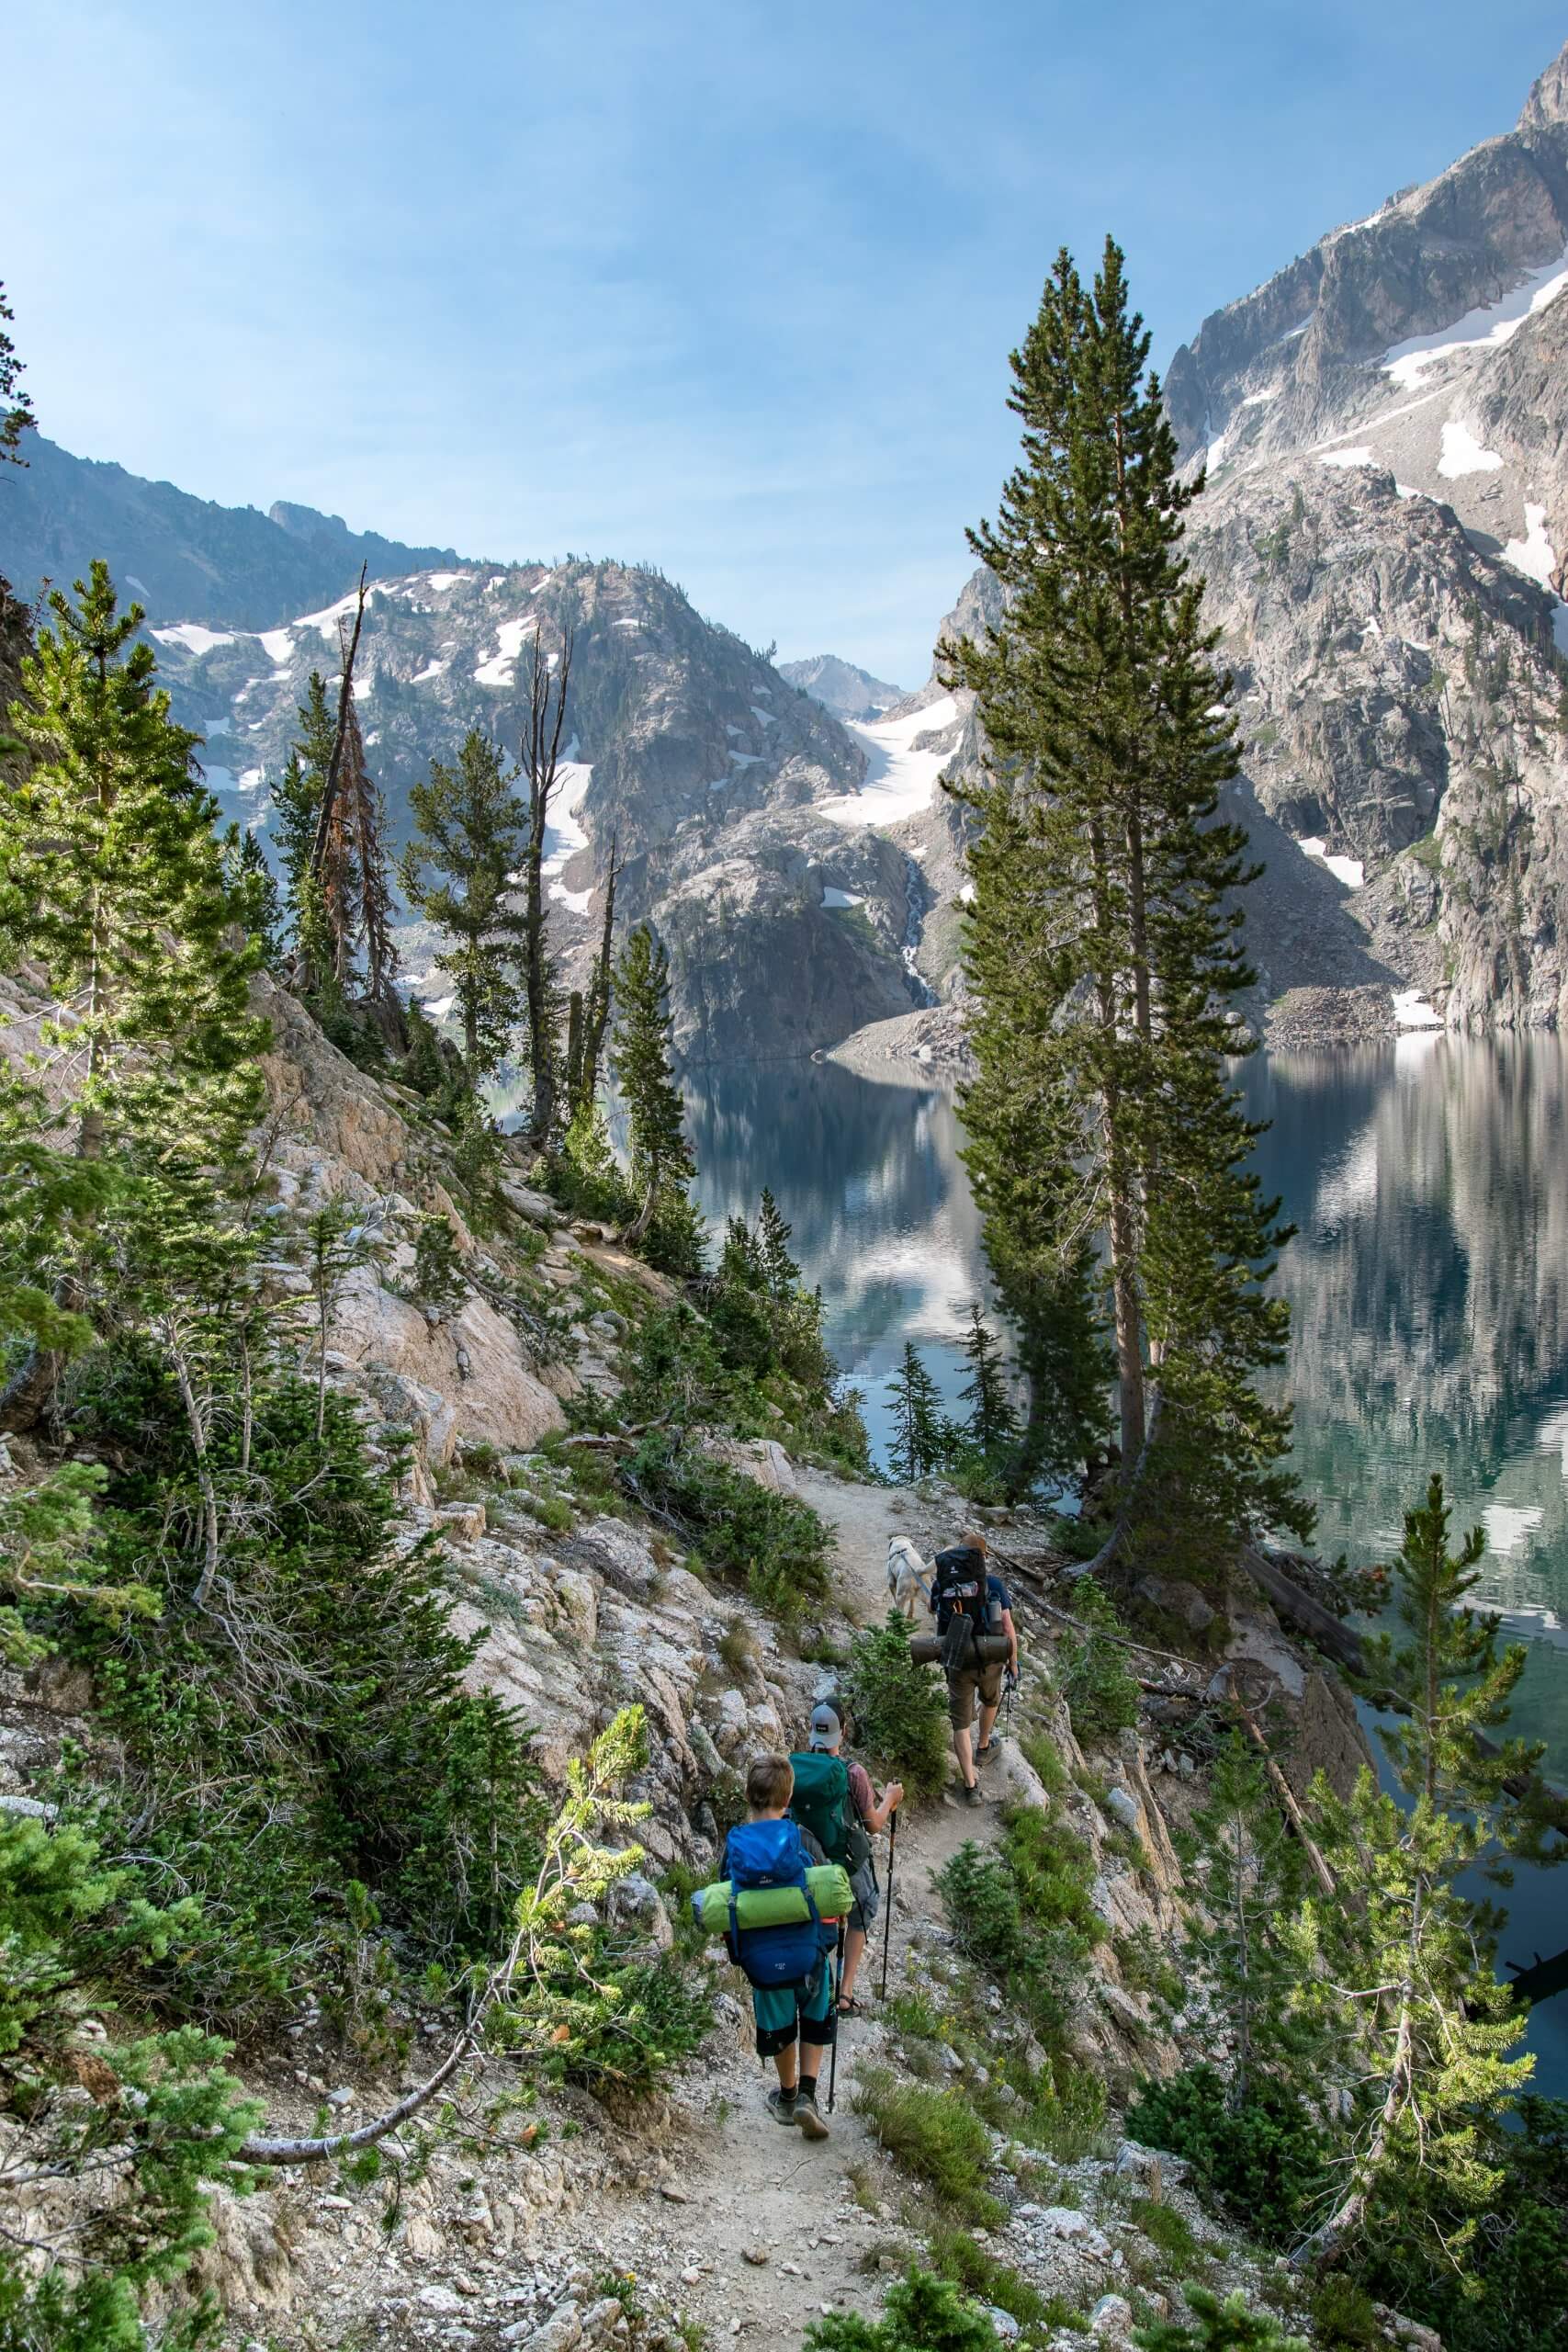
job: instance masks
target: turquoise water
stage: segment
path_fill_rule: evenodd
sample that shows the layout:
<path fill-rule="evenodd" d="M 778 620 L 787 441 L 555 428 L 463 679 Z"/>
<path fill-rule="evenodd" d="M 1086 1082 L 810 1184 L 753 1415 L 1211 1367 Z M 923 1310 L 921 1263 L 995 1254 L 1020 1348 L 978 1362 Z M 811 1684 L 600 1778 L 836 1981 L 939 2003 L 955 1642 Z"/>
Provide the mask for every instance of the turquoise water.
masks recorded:
<path fill-rule="evenodd" d="M 1359 1562 L 1384 1558 L 1399 1541 L 1401 1515 L 1435 1469 L 1445 1476 L 1461 1529 L 1481 1523 L 1489 1542 L 1479 1596 L 1529 1650 L 1512 1727 L 1547 1744 L 1549 1771 L 1568 1785 L 1568 1043 L 1552 1036 L 1494 1042 L 1420 1035 L 1358 1052 L 1257 1057 L 1242 1077 L 1250 1114 L 1272 1122 L 1257 1163 L 1299 1232 L 1282 1257 L 1279 1279 L 1294 1309 L 1287 1387 L 1295 1403 L 1295 1466 L 1320 1511 L 1319 1547 Z M 761 1183 L 770 1183 L 791 1223 L 805 1279 L 821 1285 L 833 1354 L 863 1393 L 874 1447 L 886 1450 L 888 1386 L 907 1338 L 915 1340 L 951 1404 L 966 1376 L 956 1342 L 966 1305 L 985 1289 L 979 1228 L 960 1159 L 961 1129 L 942 1090 L 870 1080 L 829 1063 L 703 1072 L 687 1088 L 703 1204 L 715 1218 L 753 1213 Z M 1502 1950 L 1522 1962 L 1568 1945 L 1568 1872 L 1521 1872 Z M 1568 1997 L 1559 1996 L 1531 2019 L 1540 2087 L 1568 2094 Z"/>

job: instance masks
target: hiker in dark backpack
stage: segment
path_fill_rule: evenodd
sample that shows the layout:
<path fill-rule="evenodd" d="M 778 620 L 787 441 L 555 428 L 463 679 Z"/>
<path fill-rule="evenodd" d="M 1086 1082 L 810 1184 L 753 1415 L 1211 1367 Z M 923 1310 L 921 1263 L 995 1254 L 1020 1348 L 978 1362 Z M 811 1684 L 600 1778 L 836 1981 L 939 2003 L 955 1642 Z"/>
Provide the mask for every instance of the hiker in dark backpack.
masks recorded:
<path fill-rule="evenodd" d="M 839 2017 L 857 2017 L 861 2012 L 853 1994 L 866 1943 L 880 1905 L 881 1895 L 871 1840 L 886 1827 L 903 1798 L 903 1782 L 892 1780 L 878 1797 L 864 1766 L 841 1757 L 847 1711 L 837 1697 L 818 1702 L 810 1719 L 809 1753 L 795 1762 L 811 1768 L 819 1757 L 845 1763 L 846 1800 L 840 1815 L 845 1847 L 844 1860 L 855 1899 L 846 1933 L 837 2006 Z M 797 1768 L 793 1815 L 801 1819 L 800 1773 Z"/>
<path fill-rule="evenodd" d="M 995 1722 L 1001 1702 L 1004 1674 L 1017 1679 L 1018 1645 L 1009 1591 L 1001 1578 L 988 1571 L 987 1539 L 977 1531 L 967 1531 L 955 1545 L 937 1555 L 933 1566 L 930 1605 L 944 1644 L 942 1662 L 948 1688 L 953 1751 L 959 1768 L 962 1800 L 970 1805 L 981 1802 L 976 1769 L 993 1755 Z M 1006 1659 L 982 1663 L 976 1647 L 976 1635 L 987 1633 L 1003 1634 L 1009 1646 Z M 978 1700 L 980 1739 L 976 1752 L 972 1730 Z"/>
<path fill-rule="evenodd" d="M 789 1758 L 769 1752 L 753 1758 L 747 1776 L 748 1821 L 729 1831 L 721 1871 L 736 1894 L 747 1888 L 789 1885 L 806 1890 L 809 1917 L 800 1924 L 742 1929 L 732 1915 L 730 1950 L 751 1984 L 758 2055 L 774 2061 L 779 2082 L 767 2099 L 771 2113 L 780 2124 L 796 2126 L 811 2140 L 826 2139 L 829 2129 L 817 2104 L 817 2087 L 823 2050 L 833 2041 L 832 1989 L 829 1958 L 838 1938 L 838 1924 L 820 1921 L 810 1898 L 806 1873 L 810 1865 L 827 1859 L 818 1844 L 787 1816 L 795 1778 Z"/>

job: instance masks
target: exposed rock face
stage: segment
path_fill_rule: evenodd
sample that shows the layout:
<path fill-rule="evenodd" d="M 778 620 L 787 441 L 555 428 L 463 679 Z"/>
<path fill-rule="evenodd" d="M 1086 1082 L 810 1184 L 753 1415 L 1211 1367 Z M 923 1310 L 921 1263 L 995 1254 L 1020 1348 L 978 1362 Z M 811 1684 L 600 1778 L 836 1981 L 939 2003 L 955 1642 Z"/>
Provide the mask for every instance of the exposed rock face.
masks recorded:
<path fill-rule="evenodd" d="M 623 866 L 617 905 L 626 920 L 649 919 L 671 947 L 678 1045 L 689 1060 L 801 1057 L 919 998 L 903 957 L 919 874 L 882 836 L 825 816 L 826 804 L 853 802 L 866 771 L 866 752 L 826 710 L 728 632 L 700 619 L 678 590 L 650 570 L 576 564 L 423 571 L 377 584 L 368 602 L 355 682 L 359 715 L 395 842 L 408 836 L 408 789 L 435 758 L 449 762 L 475 727 L 511 752 L 523 731 L 534 631 L 557 661 L 571 634 L 570 733 L 548 848 L 550 917 L 555 949 L 573 972 L 598 941 L 598 895 L 613 842 Z M 336 674 L 340 604 L 260 633 L 182 626 L 154 631 L 179 718 L 206 735 L 209 778 L 227 813 L 263 833 L 311 669 Z M 436 943 L 421 926 L 403 931 L 404 964 L 418 992 L 438 1004 L 446 984 L 431 967 Z"/>
<path fill-rule="evenodd" d="M 904 698 L 904 688 L 875 678 L 858 666 L 829 654 L 779 664 L 780 674 L 791 684 L 803 690 L 840 718 L 863 721 L 877 718 Z"/>
<path fill-rule="evenodd" d="M 1371 220 L 1335 232 L 1261 288 L 1209 320 L 1168 371 L 1170 410 L 1192 462 L 1206 458 L 1210 489 L 1194 514 L 1193 551 L 1239 683 L 1247 777 L 1261 807 L 1332 872 L 1376 962 L 1462 1026 L 1554 1024 L 1568 1009 L 1568 967 L 1559 943 L 1559 900 L 1568 871 L 1567 606 L 1562 604 L 1568 511 L 1568 51 L 1538 81 L 1514 132 L 1478 146 L 1434 181 L 1393 198 Z M 1341 977 L 1322 968 L 1292 974 L 1292 984 Z"/>
<path fill-rule="evenodd" d="M 27 467 L 6 484 L 6 559 L 17 594 L 26 602 L 37 597 L 45 580 L 66 592 L 96 556 L 106 560 L 126 600 L 141 600 L 154 623 L 185 621 L 243 628 L 267 628 L 289 612 L 306 610 L 345 594 L 367 563 L 372 579 L 458 560 L 450 549 L 410 547 L 371 533 L 351 533 L 340 518 L 280 502 L 265 515 L 254 507 L 227 508 L 130 473 L 120 466 L 77 458 L 35 433 L 27 435 Z"/>
<path fill-rule="evenodd" d="M 1208 488 L 1190 515 L 1190 544 L 1236 685 L 1245 771 L 1226 797 L 1265 871 L 1247 894 L 1248 948 L 1259 976 L 1251 1017 L 1292 991 L 1291 1041 L 1391 1034 L 1398 1025 L 1543 1026 L 1568 1014 L 1568 959 L 1559 943 L 1559 902 L 1568 879 L 1568 50 L 1537 83 L 1515 131 L 1478 147 L 1433 182 L 1392 199 L 1373 220 L 1332 233 L 1255 293 L 1213 315 L 1171 364 L 1167 393 L 1190 465 L 1207 462 Z M 925 822 L 922 856 L 933 906 L 919 947 L 918 968 L 942 992 L 955 991 L 964 819 L 945 796 Z M 981 637 L 1003 609 L 996 582 L 973 576 L 942 635 Z M 964 695 L 949 775 L 958 783 L 979 778 L 987 748 Z"/>

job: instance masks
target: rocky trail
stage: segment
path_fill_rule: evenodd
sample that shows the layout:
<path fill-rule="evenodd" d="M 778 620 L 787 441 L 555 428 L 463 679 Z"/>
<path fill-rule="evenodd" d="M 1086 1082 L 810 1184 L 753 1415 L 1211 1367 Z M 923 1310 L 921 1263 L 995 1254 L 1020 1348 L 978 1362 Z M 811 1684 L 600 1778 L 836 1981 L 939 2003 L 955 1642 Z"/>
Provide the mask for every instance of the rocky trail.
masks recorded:
<path fill-rule="evenodd" d="M 772 2123 L 763 2101 L 773 2073 L 758 2065 L 744 2028 L 700 2100 L 661 2198 L 677 2203 L 681 2224 L 665 2234 L 688 2239 L 696 2252 L 690 2308 L 715 2335 L 795 2349 L 812 2317 L 830 2310 L 874 2311 L 886 2278 L 861 2265 L 874 2245 L 888 2242 L 890 2205 L 876 2195 L 881 2165 L 875 2141 L 852 2103 L 857 2069 L 884 2051 L 888 2030 L 877 2018 L 886 1909 L 856 1987 L 869 2014 L 843 2024 L 838 2052 L 837 2095 L 829 2141 L 813 2145 Z M 796 1472 L 797 1490 L 836 1532 L 840 1601 L 862 1624 L 879 1622 L 888 1604 L 884 1567 L 888 1535 L 908 1533 L 927 1557 L 953 1533 L 937 1511 L 902 1490 L 856 1485 L 804 1467 Z M 998 1804 L 1020 1777 L 1015 1752 L 1003 1749 L 986 1779 L 987 1804 L 977 1811 L 959 1806 L 952 1797 L 906 1813 L 897 1841 L 887 1984 L 891 1996 L 906 1983 L 911 1943 L 941 1927 L 933 1879 L 964 1841 L 993 1835 Z M 887 1888 L 887 1839 L 879 1840 L 878 1872 Z M 735 1977 L 737 2006 L 744 2009 L 744 1984 Z M 882 2257 L 894 2272 L 903 2266 L 890 2252 Z"/>

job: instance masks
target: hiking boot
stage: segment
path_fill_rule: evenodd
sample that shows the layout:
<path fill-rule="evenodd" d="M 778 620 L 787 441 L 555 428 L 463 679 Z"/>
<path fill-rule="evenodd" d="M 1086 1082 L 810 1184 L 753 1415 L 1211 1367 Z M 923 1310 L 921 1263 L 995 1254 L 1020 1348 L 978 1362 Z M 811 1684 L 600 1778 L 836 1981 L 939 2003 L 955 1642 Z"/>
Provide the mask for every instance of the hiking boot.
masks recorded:
<path fill-rule="evenodd" d="M 977 1781 L 973 1783 L 961 1783 L 959 1793 L 959 1800 L 961 1804 L 973 1807 L 981 1804 L 984 1801 Z"/>
<path fill-rule="evenodd" d="M 983 1768 L 993 1761 L 998 1752 L 1000 1742 L 994 1736 L 987 1745 L 976 1749 L 975 1758 L 977 1768 Z"/>
<path fill-rule="evenodd" d="M 804 2136 L 815 2142 L 829 2137 L 829 2127 L 818 2108 L 815 2086 L 802 2085 L 795 2097 L 794 2118 Z"/>
<path fill-rule="evenodd" d="M 774 2088 L 767 2094 L 767 2105 L 773 2119 L 778 2124 L 787 2127 L 795 2125 L 797 2121 L 797 2096 L 795 2092 Z"/>

